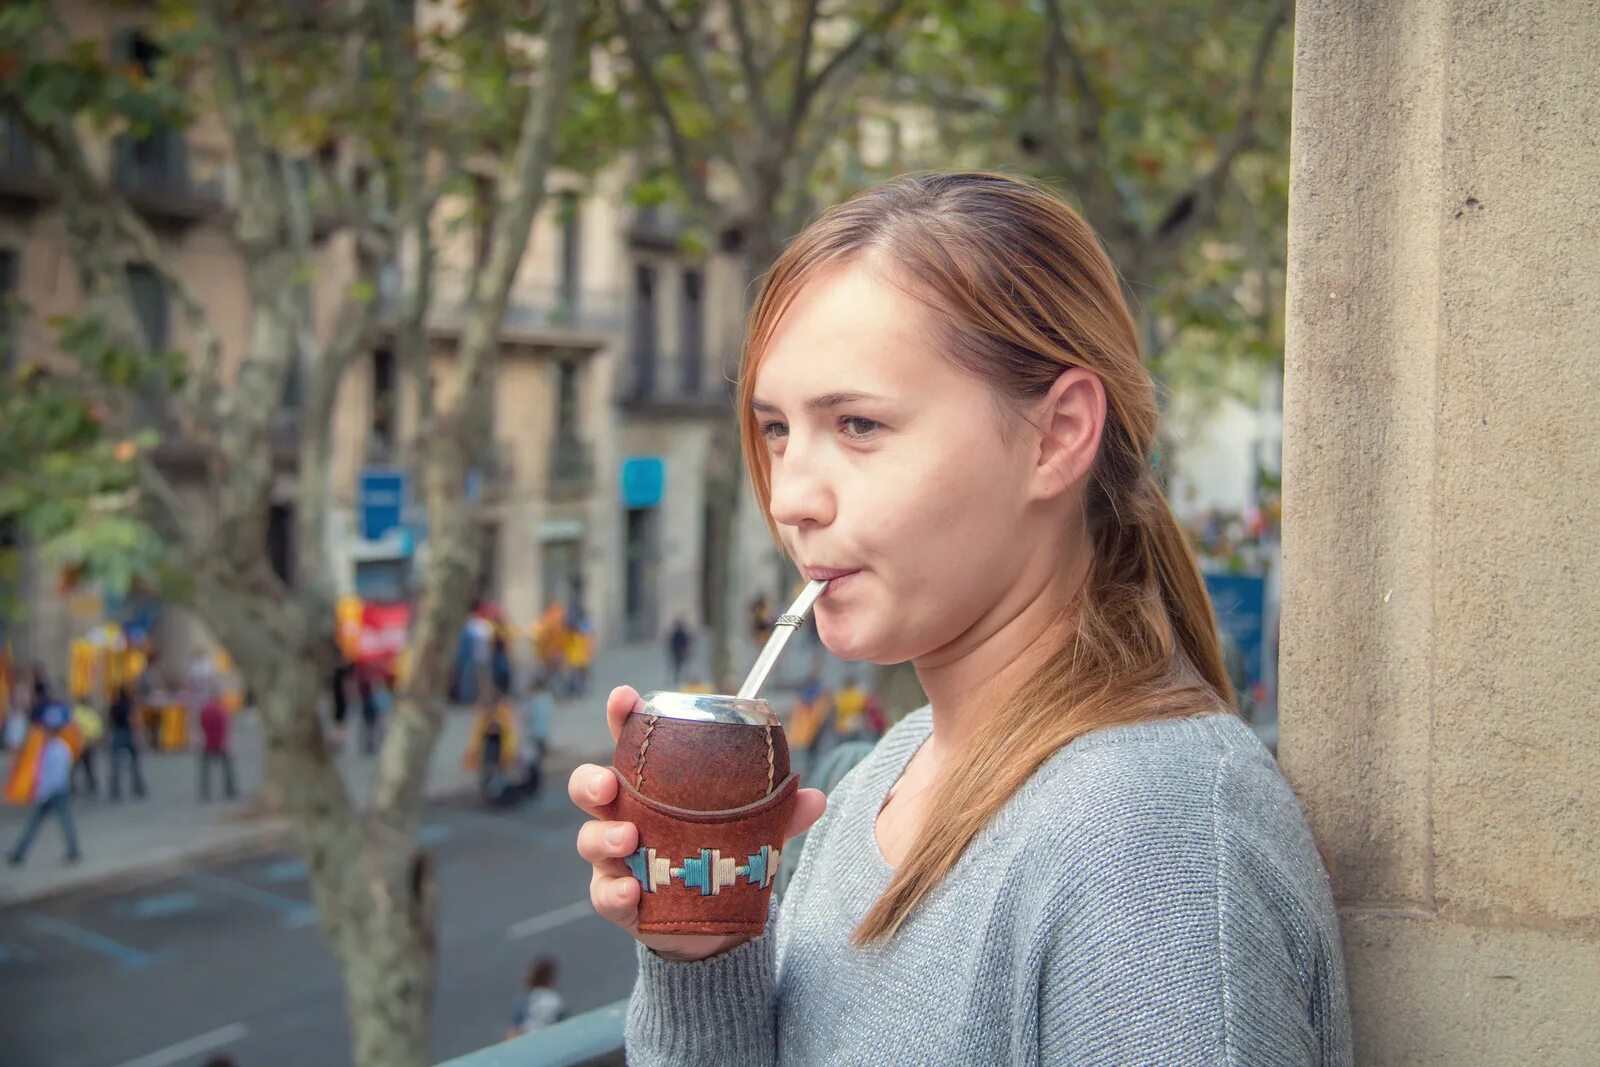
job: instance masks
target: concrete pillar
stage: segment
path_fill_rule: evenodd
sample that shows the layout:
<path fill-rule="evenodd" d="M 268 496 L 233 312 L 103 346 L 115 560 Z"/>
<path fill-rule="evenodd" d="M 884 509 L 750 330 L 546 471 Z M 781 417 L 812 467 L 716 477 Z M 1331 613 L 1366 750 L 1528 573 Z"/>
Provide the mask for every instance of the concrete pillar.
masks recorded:
<path fill-rule="evenodd" d="M 1595 1064 L 1600 1051 L 1600 258 L 1600 5 L 1565 0 L 1301 0 L 1297 12 L 1289 240 L 1281 763 L 1307 805 L 1341 905 L 1359 1064 Z"/>

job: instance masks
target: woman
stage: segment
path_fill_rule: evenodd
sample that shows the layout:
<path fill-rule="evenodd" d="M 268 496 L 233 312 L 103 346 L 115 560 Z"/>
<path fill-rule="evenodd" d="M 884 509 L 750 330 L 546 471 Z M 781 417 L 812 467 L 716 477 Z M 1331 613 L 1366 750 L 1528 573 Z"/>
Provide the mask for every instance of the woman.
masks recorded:
<path fill-rule="evenodd" d="M 638 844 L 635 826 L 595 819 L 579 830 L 578 852 L 593 865 L 592 904 L 642 943 L 627 1029 L 631 1063 L 1348 1064 L 1352 1055 L 1339 932 L 1328 880 L 1296 799 L 1265 748 L 1235 713 L 1209 604 L 1192 553 L 1148 469 L 1159 410 L 1117 275 L 1086 222 L 1045 191 L 1004 175 L 950 174 L 900 177 L 834 208 L 794 240 L 773 268 L 751 317 L 740 384 L 746 465 L 777 536 L 807 577 L 832 579 L 814 614 L 823 642 L 842 660 L 912 661 L 931 704 L 900 721 L 828 797 L 802 790 L 789 834 L 811 828 L 796 875 L 762 938 L 638 935 L 638 886 L 622 861 Z M 575 801 L 595 814 L 617 791 L 611 770 L 581 766 L 568 786 Z M 639 697 L 623 687 L 607 703 L 614 734 Z"/>

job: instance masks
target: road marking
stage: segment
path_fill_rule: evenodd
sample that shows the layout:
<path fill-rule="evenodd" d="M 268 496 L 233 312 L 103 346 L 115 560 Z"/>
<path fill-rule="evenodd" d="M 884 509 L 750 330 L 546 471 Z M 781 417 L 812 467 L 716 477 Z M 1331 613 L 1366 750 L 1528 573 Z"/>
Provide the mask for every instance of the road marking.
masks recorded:
<path fill-rule="evenodd" d="M 556 910 L 519 921 L 508 928 L 507 940 L 519 940 L 589 917 L 598 916 L 588 899 L 556 909 Z"/>
<path fill-rule="evenodd" d="M 164 1048 L 118 1065 L 118 1067 L 168 1067 L 182 1060 L 235 1043 L 247 1035 L 248 1028 L 240 1023 L 233 1023 L 210 1032 Z"/>
<path fill-rule="evenodd" d="M 307 869 L 303 861 L 295 859 L 272 862 L 258 869 L 258 876 L 269 883 L 278 884 L 302 881 L 307 878 Z"/>
<path fill-rule="evenodd" d="M 136 920 L 148 920 L 166 918 L 199 910 L 201 902 L 196 894 L 187 892 L 176 892 L 146 897 L 125 905 L 118 905 L 116 909 Z"/>
<path fill-rule="evenodd" d="M 307 926 L 315 920 L 316 914 L 314 908 L 307 904 L 239 882 L 206 872 L 192 872 L 185 877 L 192 883 L 220 894 L 274 911 L 282 915 L 284 928 L 293 929 Z"/>
<path fill-rule="evenodd" d="M 81 947 L 115 959 L 122 970 L 137 970 L 151 965 L 166 957 L 169 953 L 147 953 L 95 932 L 50 916 L 35 914 L 27 914 L 24 921 L 34 929 L 63 939 Z"/>
<path fill-rule="evenodd" d="M 22 946 L 13 946 L 5 944 L 0 944 L 0 965 L 12 963 L 30 963 L 36 960 L 37 956 L 32 950 Z"/>

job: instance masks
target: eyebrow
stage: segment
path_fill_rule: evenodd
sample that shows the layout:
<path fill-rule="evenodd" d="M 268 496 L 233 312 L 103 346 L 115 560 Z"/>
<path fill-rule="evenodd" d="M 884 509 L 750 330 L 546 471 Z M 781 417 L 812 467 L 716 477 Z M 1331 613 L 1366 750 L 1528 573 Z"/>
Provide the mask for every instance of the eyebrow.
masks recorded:
<path fill-rule="evenodd" d="M 886 398 L 872 394 L 856 392 L 834 392 L 815 397 L 807 401 L 804 406 L 809 411 L 824 411 L 843 406 L 866 401 L 880 401 Z M 781 410 L 776 405 L 754 397 L 751 403 L 752 410 L 763 413 L 777 413 Z"/>

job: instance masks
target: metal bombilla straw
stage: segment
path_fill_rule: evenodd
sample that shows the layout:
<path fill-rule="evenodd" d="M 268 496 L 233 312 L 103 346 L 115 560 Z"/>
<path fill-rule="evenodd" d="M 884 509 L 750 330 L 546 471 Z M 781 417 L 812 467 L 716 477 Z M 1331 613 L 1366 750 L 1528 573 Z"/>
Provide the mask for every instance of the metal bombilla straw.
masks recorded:
<path fill-rule="evenodd" d="M 809 583 L 786 612 L 777 619 L 773 632 L 737 693 L 738 699 L 753 699 L 766 680 L 786 644 L 795 631 L 804 624 L 806 616 L 828 585 L 827 580 L 814 580 Z"/>

